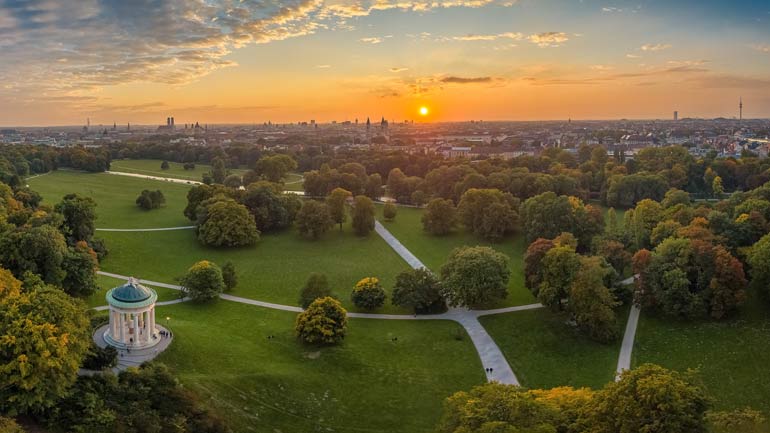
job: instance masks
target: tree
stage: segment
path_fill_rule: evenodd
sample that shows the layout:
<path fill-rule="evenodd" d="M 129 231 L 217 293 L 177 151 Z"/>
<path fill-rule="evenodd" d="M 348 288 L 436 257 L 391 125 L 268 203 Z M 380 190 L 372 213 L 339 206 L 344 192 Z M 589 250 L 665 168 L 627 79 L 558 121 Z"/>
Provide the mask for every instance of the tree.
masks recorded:
<path fill-rule="evenodd" d="M 406 270 L 400 273 L 396 277 L 396 281 L 392 293 L 392 303 L 395 305 L 413 309 L 415 313 L 429 313 L 442 311 L 446 308 L 444 300 L 441 294 L 441 287 L 438 278 L 431 272 L 424 268 Z"/>
<path fill-rule="evenodd" d="M 361 309 L 372 310 L 379 308 L 384 304 L 386 297 L 385 292 L 381 286 L 377 277 L 366 277 L 356 283 L 351 295 L 351 299 L 354 305 Z"/>
<path fill-rule="evenodd" d="M 237 286 L 238 279 L 235 267 L 232 262 L 229 261 L 221 268 L 222 272 L 222 276 L 225 287 L 225 290 L 229 291 Z"/>
<path fill-rule="evenodd" d="M 334 223 L 339 224 L 340 231 L 342 231 L 342 224 L 346 221 L 347 213 L 345 207 L 347 201 L 351 194 L 349 191 L 341 188 L 335 188 L 326 198 L 326 203 L 330 217 Z"/>
<path fill-rule="evenodd" d="M 278 155 L 262 157 L 256 162 L 254 170 L 259 176 L 271 182 L 277 183 L 282 181 L 286 174 L 297 169 L 297 162 L 289 156 L 284 154 L 280 154 Z"/>
<path fill-rule="evenodd" d="M 347 330 L 347 312 L 338 301 L 330 297 L 325 297 L 314 300 L 302 313 L 298 314 L 295 324 L 295 334 L 304 342 L 310 344 L 333 344 L 338 343 L 343 340 Z"/>
<path fill-rule="evenodd" d="M 62 201 L 55 206 L 55 211 L 63 215 L 64 219 L 64 231 L 71 245 L 80 240 L 89 241 L 94 234 L 96 214 L 95 210 L 96 206 L 96 202 L 90 197 L 82 197 L 77 194 L 69 194 L 64 197 Z"/>
<path fill-rule="evenodd" d="M 223 185 L 229 188 L 237 189 L 241 187 L 242 185 L 242 180 L 240 176 L 236 174 L 231 174 L 226 177 L 223 182 Z"/>
<path fill-rule="evenodd" d="M 222 158 L 216 157 L 212 161 L 212 167 L 210 172 L 211 180 L 216 184 L 222 184 L 227 176 L 228 172 L 226 168 L 225 164 Z"/>
<path fill-rule="evenodd" d="M 569 309 L 574 316 L 577 326 L 591 338 L 601 342 L 609 342 L 617 338 L 619 332 L 614 308 L 619 305 L 614 296 L 604 282 L 608 273 L 608 269 L 602 265 L 602 259 L 598 257 L 580 257 L 580 268 L 569 288 Z"/>
<path fill-rule="evenodd" d="M 630 226 L 627 227 L 638 249 L 639 248 L 647 248 L 651 246 L 650 241 L 650 237 L 654 228 L 660 221 L 662 217 L 662 208 L 658 202 L 648 199 L 644 199 L 639 202 L 635 208 L 627 213 L 630 219 Z"/>
<path fill-rule="evenodd" d="M 528 246 L 524 259 L 524 274 L 526 287 L 537 297 L 542 281 L 542 268 L 541 263 L 545 256 L 554 246 L 554 242 L 549 239 L 539 238 Z"/>
<path fill-rule="evenodd" d="M 488 247 L 477 246 L 457 248 L 453 250 L 445 264 L 441 267 L 442 294 L 451 306 L 463 306 L 472 307 L 487 304 L 505 298 L 507 294 L 507 287 L 510 276 L 510 270 L 508 266 L 508 257 Z"/>
<path fill-rule="evenodd" d="M 383 208 L 383 216 L 386 221 L 393 221 L 396 217 L 398 209 L 397 208 L 395 204 L 391 203 L 386 203 Z"/>
<path fill-rule="evenodd" d="M 22 427 L 18 425 L 14 419 L 0 416 L 0 433 L 25 433 L 25 431 Z"/>
<path fill-rule="evenodd" d="M 375 228 L 375 209 L 372 200 L 365 196 L 360 195 L 355 197 L 352 210 L 352 225 L 356 234 L 360 236 L 366 236 Z"/>
<path fill-rule="evenodd" d="M 604 220 L 600 209 L 585 204 L 577 197 L 559 196 L 552 192 L 546 192 L 528 199 L 522 204 L 520 210 L 523 230 L 526 236 L 527 242 L 531 242 L 538 238 L 551 239 L 564 232 L 573 233 L 578 240 L 580 250 L 586 250 L 591 244 L 592 238 L 604 231 Z"/>
<path fill-rule="evenodd" d="M 383 187 L 381 174 L 377 173 L 374 173 L 368 176 L 365 188 L 365 195 L 366 195 L 373 200 L 379 200 L 382 195 L 382 187 Z"/>
<path fill-rule="evenodd" d="M 160 208 L 166 201 L 163 193 L 159 190 L 152 191 L 148 190 L 143 190 L 140 195 L 135 202 L 139 207 L 145 210 L 148 210 Z"/>
<path fill-rule="evenodd" d="M 429 233 L 435 235 L 444 235 L 449 233 L 455 225 L 455 208 L 453 202 L 448 199 L 435 198 L 429 202 L 421 218 L 423 229 Z"/>
<path fill-rule="evenodd" d="M 303 236 L 308 237 L 313 239 L 317 239 L 326 232 L 333 226 L 333 222 L 329 214 L 328 208 L 326 204 L 310 199 L 305 201 L 297 215 L 297 226 L 299 233 Z"/>
<path fill-rule="evenodd" d="M 254 183 L 249 184 L 240 199 L 240 203 L 246 206 L 253 217 L 257 228 L 261 232 L 268 232 L 280 230 L 291 227 L 302 204 L 300 200 L 296 195 L 290 194 L 284 194 L 281 190 L 280 185 L 264 181 L 259 181 Z"/>
<path fill-rule="evenodd" d="M 597 248 L 597 254 L 603 257 L 615 270 L 619 275 L 623 275 L 625 270 L 631 263 L 631 253 L 627 251 L 624 245 L 620 242 L 609 239 L 601 239 Z"/>
<path fill-rule="evenodd" d="M 299 302 L 300 306 L 304 309 L 308 308 L 309 305 L 317 299 L 332 296 L 331 290 L 327 278 L 324 274 L 316 273 L 311 273 L 301 291 Z"/>
<path fill-rule="evenodd" d="M 253 244 L 259 240 L 259 233 L 253 219 L 246 207 L 231 199 L 220 197 L 211 199 L 201 204 L 203 211 L 198 213 L 197 233 L 199 241 L 206 245 L 213 246 L 243 246 Z"/>
<path fill-rule="evenodd" d="M 598 392 L 580 417 L 579 424 L 585 427 L 584 431 L 599 433 L 634 432 L 645 433 L 678 433 L 682 432 L 703 433 L 707 432 L 705 415 L 709 402 L 702 387 L 696 380 L 691 372 L 680 373 L 652 364 L 644 364 L 634 370 L 624 371 L 617 382 L 611 382 Z"/>
<path fill-rule="evenodd" d="M 752 246 L 748 255 L 748 262 L 751 267 L 751 283 L 755 288 L 763 291 L 767 294 L 770 294 L 770 234 L 767 234 Z"/>
<path fill-rule="evenodd" d="M 197 302 L 203 302 L 215 299 L 225 290 L 225 284 L 222 271 L 215 263 L 205 260 L 196 263 L 188 269 L 187 273 L 180 279 L 180 283 L 186 296 Z"/>
<path fill-rule="evenodd" d="M 718 199 L 721 198 L 724 192 L 723 184 L 722 179 L 720 176 L 716 176 L 713 180 L 712 185 L 712 190 L 714 197 Z"/>
<path fill-rule="evenodd" d="M 504 234 L 512 230 L 516 225 L 518 218 L 518 213 L 514 209 L 518 208 L 518 201 L 512 195 L 503 193 L 496 189 L 482 189 L 470 188 L 463 194 L 458 205 L 457 212 L 458 218 L 465 227 L 473 233 L 488 240 L 495 241 L 500 240 Z"/>
<path fill-rule="evenodd" d="M 556 245 L 545 254 L 541 263 L 542 269 L 541 283 L 537 291 L 538 300 L 545 305 L 559 310 L 563 309 L 563 301 L 569 296 L 569 289 L 573 282 L 580 268 L 580 257 L 575 251 L 574 247 L 567 245 Z"/>
<path fill-rule="evenodd" d="M 40 284 L 22 292 L 20 283 L 8 270 L 0 269 L 0 326 L 3 336 L 0 340 L 0 382 L 0 413 L 15 414 L 38 410 L 53 406 L 63 397 L 76 378 L 77 371 L 90 346 L 90 329 L 84 303 L 75 300 L 60 290 Z"/>
<path fill-rule="evenodd" d="M 52 226 L 46 224 L 41 226 L 31 227 L 21 227 L 10 233 L 0 238 L 0 261 L 4 267 L 8 269 L 18 277 L 23 276 L 28 271 L 39 275 L 46 283 L 60 285 L 67 272 L 63 270 L 62 265 L 68 253 L 67 243 L 62 234 Z"/>
<path fill-rule="evenodd" d="M 96 253 L 88 245 L 85 241 L 80 241 L 73 247 L 69 249 L 62 263 L 62 268 L 65 272 L 65 276 L 61 284 L 65 291 L 72 296 L 86 297 L 94 293 L 99 289 L 96 272 L 98 269 L 98 262 Z"/>
<path fill-rule="evenodd" d="M 165 160 L 163 160 L 160 167 L 163 170 L 168 170 L 170 167 L 169 162 Z"/>

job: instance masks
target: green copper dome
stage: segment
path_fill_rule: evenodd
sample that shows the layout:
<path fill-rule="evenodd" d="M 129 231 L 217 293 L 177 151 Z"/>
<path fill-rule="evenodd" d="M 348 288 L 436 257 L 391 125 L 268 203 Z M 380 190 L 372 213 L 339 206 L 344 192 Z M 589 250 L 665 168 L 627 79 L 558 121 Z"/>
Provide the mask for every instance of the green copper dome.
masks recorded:
<path fill-rule="evenodd" d="M 148 305 L 154 303 L 157 299 L 157 295 L 155 291 L 140 284 L 135 278 L 130 278 L 127 283 L 112 289 L 107 293 L 107 302 L 111 305 L 127 308 L 134 308 Z"/>

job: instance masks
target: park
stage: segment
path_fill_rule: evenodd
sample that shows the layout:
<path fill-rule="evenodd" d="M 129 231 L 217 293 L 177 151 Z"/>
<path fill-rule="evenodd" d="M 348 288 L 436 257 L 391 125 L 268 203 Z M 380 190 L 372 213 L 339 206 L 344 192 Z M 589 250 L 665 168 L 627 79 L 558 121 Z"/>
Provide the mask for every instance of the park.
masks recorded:
<path fill-rule="evenodd" d="M 27 179 L 28 186 L 42 195 L 44 203 L 54 203 L 70 192 L 93 198 L 97 203 L 96 235 L 106 243 L 109 253 L 100 263 L 99 291 L 87 298 L 90 307 L 103 307 L 105 293 L 134 276 L 156 291 L 159 304 L 182 296 L 174 288 L 186 269 L 200 260 L 234 264 L 239 284 L 216 301 L 204 304 L 187 302 L 157 306 L 158 323 L 174 332 L 174 342 L 156 359 L 168 365 L 184 386 L 196 391 L 230 420 L 235 431 L 263 431 L 259 426 L 269 425 L 272 431 L 309 431 L 320 428 L 338 431 L 380 431 L 429 432 L 441 416 L 442 403 L 451 393 L 493 380 L 536 388 L 565 386 L 598 388 L 614 379 L 618 371 L 650 362 L 678 370 L 697 369 L 708 390 L 716 397 L 715 408 L 727 410 L 749 406 L 770 415 L 770 378 L 760 373 L 770 358 L 764 349 L 770 341 L 768 312 L 751 302 L 730 319 L 720 322 L 676 320 L 642 313 L 630 345 L 630 365 L 618 364 L 630 307 L 619 308 L 617 332 L 622 337 L 610 343 L 597 342 L 563 324 L 570 320 L 566 313 L 553 313 L 542 307 L 525 285 L 524 260 L 527 244 L 522 233 L 512 233 L 495 242 L 486 241 L 462 228 L 442 237 L 427 234 L 420 224 L 425 208 L 399 205 L 396 218 L 385 220 L 381 203 L 376 206 L 377 229 L 367 236 L 356 236 L 349 221 L 311 241 L 298 235 L 295 228 L 262 234 L 257 244 L 233 248 L 208 247 L 197 241 L 189 220 L 183 215 L 188 189 L 209 167 L 198 164 L 193 171 L 174 166 L 162 171 L 158 160 L 115 160 L 108 174 L 61 170 Z M 407 309 L 387 303 L 372 311 L 361 309 L 349 301 L 356 282 L 367 277 L 378 277 L 389 297 L 398 274 L 414 266 L 409 257 L 436 273 L 457 246 L 487 245 L 509 257 L 508 296 L 476 311 L 453 309 L 443 314 L 417 316 Z M 300 289 L 311 273 L 324 272 L 335 295 L 350 313 L 349 333 L 340 345 L 309 347 L 298 342 L 292 330 Z M 147 213 L 132 203 L 141 190 L 162 190 L 166 204 Z M 290 173 L 285 180 L 287 190 L 301 190 L 302 174 Z"/>

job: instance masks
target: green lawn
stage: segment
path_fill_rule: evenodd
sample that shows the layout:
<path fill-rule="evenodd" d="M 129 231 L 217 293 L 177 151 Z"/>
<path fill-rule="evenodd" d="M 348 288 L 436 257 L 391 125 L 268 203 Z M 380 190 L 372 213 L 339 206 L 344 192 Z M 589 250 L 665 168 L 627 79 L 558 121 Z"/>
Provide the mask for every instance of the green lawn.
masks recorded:
<path fill-rule="evenodd" d="M 770 360 L 770 305 L 752 295 L 737 317 L 721 322 L 701 321 L 689 322 L 660 318 L 642 312 L 633 353 L 633 367 L 648 362 L 679 370 L 699 369 L 701 376 L 715 400 L 715 406 L 720 409 L 736 408 L 750 406 L 770 416 L 770 375 L 768 369 Z"/>
<path fill-rule="evenodd" d="M 296 191 L 304 191 L 303 180 L 303 175 L 296 173 L 289 173 L 284 181 L 284 186 L 285 190 Z"/>
<path fill-rule="evenodd" d="M 53 205 L 57 203 L 67 194 L 76 193 L 93 198 L 97 204 L 97 217 L 96 226 L 104 228 L 148 228 L 182 226 L 192 224 L 183 216 L 183 210 L 187 203 L 186 195 L 190 188 L 187 185 L 101 173 L 93 173 L 59 170 L 45 175 L 29 179 L 28 183 L 31 188 L 41 194 L 45 203 Z M 147 211 L 140 208 L 134 202 L 143 189 L 161 190 L 166 198 L 166 204 L 159 209 Z"/>
<path fill-rule="evenodd" d="M 588 387 L 599 388 L 613 379 L 622 339 L 622 334 L 628 315 L 628 308 L 620 308 L 618 312 L 620 335 L 619 339 L 611 344 L 603 344 L 592 341 L 565 323 L 570 318 L 565 314 L 560 314 L 544 309 L 523 311 L 480 317 L 480 321 L 494 339 L 503 352 L 522 385 L 535 388 L 550 388 L 560 386 Z"/>
<path fill-rule="evenodd" d="M 454 392 L 484 383 L 484 373 L 473 346 L 458 324 L 446 321 L 426 322 L 350 319 L 348 336 L 340 346 L 322 348 L 303 346 L 293 336 L 294 314 L 223 301 L 210 305 L 181 304 L 157 308 L 159 317 L 169 316 L 175 338 L 173 344 L 158 359 L 171 367 L 184 385 L 198 392 L 221 410 L 236 432 L 311 432 L 315 431 L 413 433 L 432 432 L 440 414 L 442 401 Z M 456 335 L 466 336 L 457 341 Z"/>
<path fill-rule="evenodd" d="M 390 291 L 398 273 L 409 267 L 375 232 L 364 238 L 355 236 L 348 223 L 342 233 L 334 229 L 317 241 L 303 239 L 294 229 L 274 234 L 264 234 L 256 245 L 244 248 L 222 249 L 204 247 L 197 241 L 193 230 L 154 232 L 100 232 L 99 236 L 105 239 L 110 252 L 100 266 L 106 271 L 157 281 L 171 283 L 197 261 L 207 259 L 222 265 L 228 261 L 232 261 L 238 273 L 239 283 L 231 294 L 251 298 L 296 306 L 300 290 L 310 273 L 317 272 L 326 274 L 334 291 L 348 308 L 352 307 L 349 301 L 351 291 L 357 281 L 368 276 L 379 277 L 386 291 Z M 405 312 L 388 304 L 381 310 L 389 312 Z"/>
<path fill-rule="evenodd" d="M 97 275 L 97 281 L 99 286 L 99 290 L 84 300 L 87 303 L 89 307 L 95 307 L 107 305 L 105 298 L 106 292 L 110 289 L 126 283 L 126 281 L 124 280 L 101 275 Z M 178 299 L 181 292 L 170 289 L 161 287 L 149 286 L 157 292 L 159 301 L 166 301 Z"/>
<path fill-rule="evenodd" d="M 203 174 L 209 172 L 211 168 L 209 165 L 201 164 L 196 163 L 194 170 L 185 170 L 182 163 L 173 162 L 169 161 L 169 169 L 165 170 L 161 169 L 162 160 L 147 160 L 141 159 L 137 160 L 129 159 L 113 160 L 110 167 L 110 171 L 117 171 L 141 174 L 153 176 L 165 177 L 197 181 L 201 181 Z M 239 169 L 229 169 L 230 173 L 241 175 L 247 170 Z"/>
<path fill-rule="evenodd" d="M 439 271 L 441 266 L 454 248 L 465 246 L 487 245 L 507 255 L 510 259 L 511 279 L 509 286 L 509 297 L 498 306 L 520 305 L 534 303 L 535 299 L 524 285 L 523 268 L 523 257 L 526 247 L 523 236 L 518 235 L 509 237 L 498 243 L 490 243 L 460 229 L 446 236 L 434 236 L 423 231 L 421 220 L 423 209 L 399 207 L 396 219 L 391 222 L 384 221 L 381 214 L 383 206 L 378 206 L 378 218 L 391 233 L 429 268 L 435 272 Z"/>

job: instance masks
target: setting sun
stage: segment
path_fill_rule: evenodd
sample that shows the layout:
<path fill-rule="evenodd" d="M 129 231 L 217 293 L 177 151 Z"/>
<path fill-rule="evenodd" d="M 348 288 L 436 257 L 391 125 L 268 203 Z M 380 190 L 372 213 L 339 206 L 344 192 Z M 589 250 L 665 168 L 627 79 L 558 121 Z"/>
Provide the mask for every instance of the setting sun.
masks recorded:
<path fill-rule="evenodd" d="M 429 112 L 428 108 L 424 106 L 423 106 L 419 108 L 419 112 L 421 116 L 426 116 Z"/>

